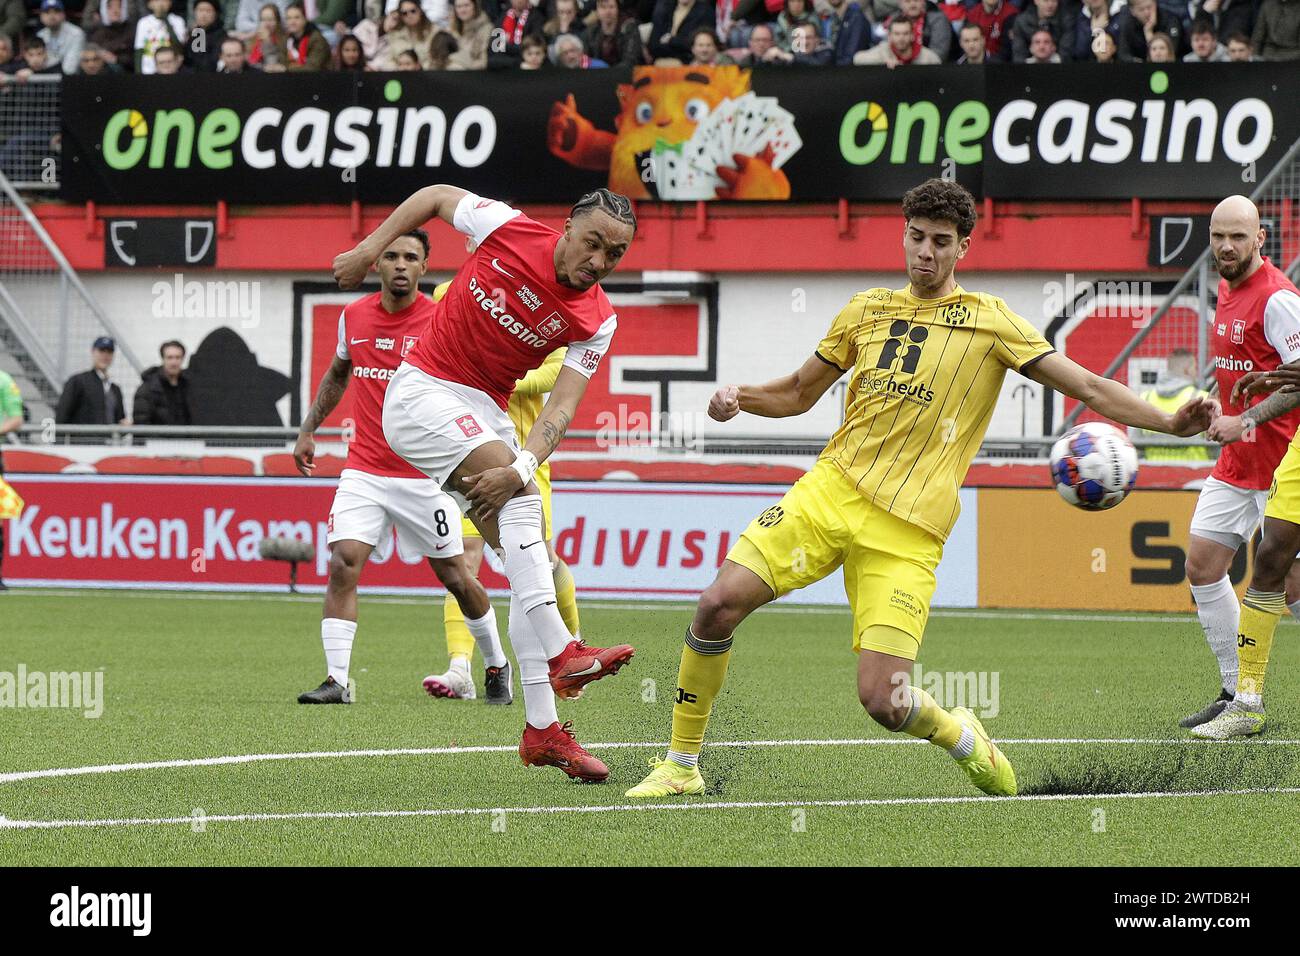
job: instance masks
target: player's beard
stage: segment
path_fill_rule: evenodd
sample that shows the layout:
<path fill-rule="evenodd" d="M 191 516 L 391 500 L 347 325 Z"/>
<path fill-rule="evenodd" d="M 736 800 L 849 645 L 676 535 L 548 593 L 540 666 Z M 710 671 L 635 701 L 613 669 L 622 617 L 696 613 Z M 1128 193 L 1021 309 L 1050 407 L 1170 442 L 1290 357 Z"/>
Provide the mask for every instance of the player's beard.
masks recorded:
<path fill-rule="evenodd" d="M 1249 267 L 1252 260 L 1253 256 L 1240 259 L 1228 264 L 1222 263 L 1216 255 L 1215 258 L 1215 266 L 1221 277 L 1225 280 L 1231 282 L 1243 275 Z"/>

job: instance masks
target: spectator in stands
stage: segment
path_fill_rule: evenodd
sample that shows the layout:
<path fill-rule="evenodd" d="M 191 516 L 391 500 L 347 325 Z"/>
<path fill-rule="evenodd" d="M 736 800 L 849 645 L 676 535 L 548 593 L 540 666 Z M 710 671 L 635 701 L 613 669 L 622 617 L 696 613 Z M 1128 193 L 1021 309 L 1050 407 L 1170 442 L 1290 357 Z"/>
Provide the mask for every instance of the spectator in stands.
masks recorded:
<path fill-rule="evenodd" d="M 737 57 L 733 57 L 733 61 L 743 66 L 751 67 L 768 62 L 767 55 L 769 51 L 775 47 L 775 36 L 772 26 L 767 23 L 757 23 L 750 27 L 748 43 L 744 53 Z"/>
<path fill-rule="evenodd" d="M 376 66 L 378 70 L 392 69 L 397 55 L 402 51 L 411 50 L 415 52 L 422 69 L 431 69 L 430 45 L 436 30 L 417 0 L 401 0 L 396 9 L 400 21 L 399 25 L 385 33 L 388 41 L 387 57 L 377 59 Z"/>
<path fill-rule="evenodd" d="M 373 65 L 380 51 L 381 42 L 384 42 L 385 22 L 388 18 L 383 9 L 383 0 L 365 0 L 364 7 L 365 16 L 351 30 L 351 35 L 355 36 L 361 43 L 367 62 Z M 394 28 L 396 25 L 397 15 L 395 10 L 392 16 Z"/>
<path fill-rule="evenodd" d="M 316 15 L 311 21 L 321 32 L 332 50 L 336 46 L 341 38 L 349 33 L 350 29 L 347 20 L 356 16 L 357 5 L 354 0 L 316 0 L 315 5 Z"/>
<path fill-rule="evenodd" d="M 823 66 L 833 62 L 834 50 L 820 34 L 818 24 L 806 21 L 795 25 L 790 40 L 790 47 L 788 51 L 776 46 L 767 53 L 765 61 L 776 64 L 797 64 Z"/>
<path fill-rule="evenodd" d="M 124 0 L 100 0 L 95 25 L 89 29 L 88 42 L 98 46 L 106 63 L 126 71 L 134 70 L 134 45 L 136 26 L 126 11 Z M 87 7 L 92 10 L 93 0 L 88 0 Z"/>
<path fill-rule="evenodd" d="M 370 70 L 362 43 L 356 36 L 348 34 L 341 38 L 334 52 L 332 64 L 332 69 L 336 71 L 346 71 L 365 72 Z"/>
<path fill-rule="evenodd" d="M 260 33 L 262 22 L 262 10 L 268 0 L 225 0 L 228 5 L 226 27 L 227 33 L 247 42 L 257 39 Z M 277 10 L 277 18 L 282 21 L 283 14 L 290 0 L 272 0 Z M 232 19 L 229 12 L 233 8 L 235 12 Z"/>
<path fill-rule="evenodd" d="M 833 61 L 836 65 L 852 65 L 856 53 L 870 49 L 873 42 L 871 26 L 861 5 L 855 0 L 825 0 L 827 8 L 820 13 L 821 36 L 834 48 Z"/>
<path fill-rule="evenodd" d="M 642 46 L 639 29 L 634 17 L 623 13 L 617 0 L 597 0 L 595 7 L 595 20 L 587 27 L 583 37 L 585 50 L 588 56 L 602 60 L 613 66 L 632 66 L 641 62 Z M 794 0 L 801 3 L 807 0 Z"/>
<path fill-rule="evenodd" d="M 286 69 L 290 71 L 319 71 L 327 68 L 330 58 L 330 45 L 319 28 L 307 18 L 305 7 L 299 2 L 293 2 L 286 8 L 285 17 L 286 45 L 287 56 Z"/>
<path fill-rule="evenodd" d="M 569 34 L 576 36 L 581 40 L 585 25 L 579 18 L 577 0 L 554 0 L 554 15 L 544 23 L 543 32 L 546 41 L 553 46 L 555 41 L 560 35 Z"/>
<path fill-rule="evenodd" d="M 176 47 L 165 46 L 159 48 L 155 53 L 155 75 L 175 75 L 181 72 L 182 59 Z"/>
<path fill-rule="evenodd" d="M 1192 51 L 1182 58 L 1184 63 L 1226 62 L 1229 60 L 1226 46 L 1218 41 L 1213 23 L 1209 18 L 1201 17 L 1193 23 L 1191 31 L 1191 43 Z"/>
<path fill-rule="evenodd" d="M 1261 59 L 1271 61 L 1286 61 L 1300 59 L 1300 0 L 1264 0 L 1258 12 L 1252 36 L 1252 46 L 1258 52 Z"/>
<path fill-rule="evenodd" d="M 79 74 L 90 76 L 101 75 L 107 73 L 121 72 L 119 67 L 114 64 L 108 64 L 104 58 L 102 49 L 92 43 L 87 43 L 83 48 L 79 58 Z"/>
<path fill-rule="evenodd" d="M 713 6 L 705 0 L 656 0 L 648 48 L 653 59 L 674 59 L 683 64 L 689 64 L 693 57 L 691 49 L 694 35 L 701 28 L 715 29 L 715 12 Z"/>
<path fill-rule="evenodd" d="M 264 3 L 259 12 L 258 26 L 255 37 L 248 43 L 248 63 L 266 72 L 284 72 L 287 55 L 284 31 L 280 8 L 274 3 Z"/>
<path fill-rule="evenodd" d="M 547 66 L 547 48 L 543 38 L 534 35 L 530 35 L 525 37 L 521 45 L 521 54 L 520 69 L 527 70 L 539 70 Z"/>
<path fill-rule="evenodd" d="M 92 369 L 72 376 L 66 382 L 56 408 L 56 424 L 123 425 L 128 423 L 120 387 L 110 379 L 109 370 L 115 356 L 115 341 L 111 337 L 103 336 L 95 340 L 92 347 Z"/>
<path fill-rule="evenodd" d="M 1056 48 L 1055 40 L 1049 27 L 1042 24 L 1030 38 L 1029 55 L 1024 62 L 1031 64 L 1059 64 L 1061 60 Z"/>
<path fill-rule="evenodd" d="M 1168 35 L 1161 33 L 1154 33 L 1148 42 L 1148 63 L 1173 63 L 1177 62 L 1173 47 L 1173 41 Z"/>
<path fill-rule="evenodd" d="M 1013 62 L 1027 62 L 1033 54 L 1030 49 L 1032 36 L 1041 28 L 1046 28 L 1052 35 L 1054 49 L 1059 53 L 1064 41 L 1065 25 L 1061 16 L 1059 0 L 1033 0 L 1032 5 L 1027 5 L 1012 22 L 1011 33 Z"/>
<path fill-rule="evenodd" d="M 1113 63 L 1118 61 L 1118 49 L 1115 36 L 1107 31 L 1099 31 L 1094 38 L 1092 48 L 1093 57 L 1096 62 L 1103 63 Z"/>
<path fill-rule="evenodd" d="M 934 51 L 922 45 L 916 34 L 914 22 L 907 16 L 900 14 L 891 19 L 887 39 L 869 50 L 860 52 L 854 56 L 853 63 L 857 65 L 884 65 L 892 69 L 900 66 L 911 65 L 936 65 L 941 62 Z"/>
<path fill-rule="evenodd" d="M 734 65 L 734 59 L 722 52 L 721 42 L 711 26 L 706 26 L 697 29 L 691 37 L 690 46 L 692 56 L 688 65 L 697 66 L 709 66 Z"/>
<path fill-rule="evenodd" d="M 173 339 L 160 346 L 161 365 L 146 369 L 133 400 L 133 423 L 139 425 L 176 425 L 187 426 L 193 424 L 193 413 L 190 401 L 190 382 L 188 373 L 181 368 L 186 352 L 182 343 Z"/>
<path fill-rule="evenodd" d="M 57 63 L 65 74 L 75 73 L 78 69 L 80 52 L 86 41 L 85 33 L 76 24 L 68 23 L 62 0 L 42 0 L 40 8 L 40 20 L 43 26 L 37 33 L 45 42 L 48 60 L 53 64 Z"/>
<path fill-rule="evenodd" d="M 1117 42 L 1119 60 L 1123 62 L 1140 62 L 1148 60 L 1148 42 L 1155 33 L 1166 33 L 1174 44 L 1176 57 L 1181 54 L 1183 46 L 1183 27 L 1177 17 L 1159 8 L 1155 0 L 1129 0 L 1129 6 L 1121 25 Z"/>
<path fill-rule="evenodd" d="M 438 29 L 449 29 L 452 14 L 452 5 L 449 0 L 420 0 L 421 6 L 430 22 Z M 384 9 L 386 13 L 395 10 L 400 4 L 401 0 L 385 0 Z M 499 13 L 505 0 L 488 0 L 493 14 Z"/>
<path fill-rule="evenodd" d="M 1216 37 L 1225 47 L 1230 36 L 1238 32 L 1250 37 L 1254 27 L 1260 0 L 1200 0 L 1195 5 L 1195 19 L 1208 18 L 1212 21 Z"/>
<path fill-rule="evenodd" d="M 1178 348 L 1171 351 L 1166 358 L 1165 369 L 1159 374 L 1154 386 L 1140 393 L 1142 399 L 1162 410 L 1177 409 L 1187 401 L 1197 397 L 1208 397 L 1208 393 L 1197 386 L 1198 372 L 1195 352 L 1185 348 Z M 1201 447 L 1156 447 L 1142 448 L 1142 457 L 1149 461 L 1169 461 L 1173 460 L 1208 461 L 1208 449 Z M 1167 436 L 1141 429 L 1129 428 L 1129 435 L 1135 438 L 1163 438 Z"/>
<path fill-rule="evenodd" d="M 791 45 L 794 29 L 798 24 L 807 22 L 816 23 L 818 18 L 812 11 L 812 5 L 811 0 L 785 0 L 784 8 L 777 17 L 774 26 L 775 42 L 780 49 L 786 52 L 791 52 Z"/>
<path fill-rule="evenodd" d="M 1242 33 L 1236 33 L 1229 37 L 1227 44 L 1228 55 L 1230 62 L 1254 62 L 1254 48 L 1251 38 Z"/>
<path fill-rule="evenodd" d="M 457 41 L 457 51 L 452 55 L 450 64 L 453 69 L 476 70 L 486 70 L 490 43 L 494 26 L 492 19 L 483 11 L 478 0 L 453 0 L 451 30 Z"/>
<path fill-rule="evenodd" d="M 516 68 L 520 60 L 520 45 L 525 36 L 533 34 L 543 38 L 544 14 L 530 6 L 529 0 L 510 0 L 509 6 L 505 10 L 496 24 L 500 32 L 490 46 L 487 65 L 491 68 Z M 403 5 L 412 1 L 403 0 Z"/>
<path fill-rule="evenodd" d="M 450 60 L 451 56 L 458 48 L 456 38 L 448 30 L 438 29 L 435 33 L 429 45 L 430 69 L 437 71 L 453 69 Z"/>
<path fill-rule="evenodd" d="M 50 62 L 44 40 L 37 36 L 30 36 L 23 47 L 21 59 L 13 60 L 5 69 L 5 75 L 12 76 L 19 81 L 24 81 L 34 75 L 62 75 L 62 69 L 59 64 Z M 12 137 L 6 144 L 7 148 L 17 137 Z"/>
<path fill-rule="evenodd" d="M 1018 13 L 1017 9 L 1005 0 L 975 0 L 967 7 L 966 23 L 979 26 L 984 36 L 986 59 L 991 62 L 1005 62 L 1010 59 L 1012 52 L 1012 45 L 1010 37 L 1011 23 Z"/>
<path fill-rule="evenodd" d="M 569 69 L 584 69 L 603 68 L 609 65 L 603 61 L 594 59 L 587 56 L 580 38 L 571 33 L 563 33 L 558 36 L 552 48 L 553 52 L 553 61 L 556 66 Z"/>
<path fill-rule="evenodd" d="M 983 65 L 986 61 L 985 42 L 982 30 L 978 25 L 971 23 L 964 23 L 961 27 L 958 40 L 962 53 L 956 63 L 964 65 Z"/>
<path fill-rule="evenodd" d="M 414 50 L 404 49 L 397 54 L 395 62 L 395 67 L 396 71 L 420 71 L 422 68 L 419 55 Z"/>
<path fill-rule="evenodd" d="M 934 52 L 940 62 L 947 62 L 950 57 L 953 35 L 952 26 L 946 15 L 934 7 L 927 5 L 927 0 L 900 0 L 900 10 L 898 15 L 905 16 L 911 21 L 919 43 Z"/>
<path fill-rule="evenodd" d="M 1066 34 L 1059 44 L 1063 53 L 1068 52 L 1068 59 L 1081 62 L 1095 60 L 1092 48 L 1095 35 L 1102 30 L 1117 36 L 1121 22 L 1120 18 L 1110 16 L 1110 8 L 1111 0 L 1083 0 L 1082 5 L 1069 23 Z"/>
<path fill-rule="evenodd" d="M 249 66 L 243 42 L 236 38 L 228 36 L 223 42 L 221 48 L 221 59 L 218 72 L 226 74 L 245 74 L 257 71 L 254 67 Z"/>
<path fill-rule="evenodd" d="M 156 72 L 155 55 L 157 50 L 164 46 L 176 47 L 178 53 L 184 46 L 182 38 L 187 34 L 184 22 L 178 15 L 171 13 L 172 0 L 148 0 L 149 13 L 138 21 L 134 39 L 135 73 L 143 75 L 150 75 Z"/>
<path fill-rule="evenodd" d="M 9 46 L 11 58 L 14 50 L 20 39 L 27 19 L 27 12 L 24 0 L 0 0 L 0 35 L 9 40 Z"/>
<path fill-rule="evenodd" d="M 721 49 L 742 48 L 747 44 L 749 28 L 755 23 L 766 17 L 765 0 L 716 0 L 714 30 L 720 41 Z"/>
<path fill-rule="evenodd" d="M 8 66 L 14 62 L 14 47 L 13 42 L 7 34 L 0 34 L 0 73 L 5 73 Z"/>
<path fill-rule="evenodd" d="M 193 70 L 201 72 L 215 72 L 220 61 L 221 46 L 227 35 L 221 23 L 219 6 L 216 0 L 195 0 L 193 5 L 191 27 L 185 43 L 185 53 L 187 65 Z"/>

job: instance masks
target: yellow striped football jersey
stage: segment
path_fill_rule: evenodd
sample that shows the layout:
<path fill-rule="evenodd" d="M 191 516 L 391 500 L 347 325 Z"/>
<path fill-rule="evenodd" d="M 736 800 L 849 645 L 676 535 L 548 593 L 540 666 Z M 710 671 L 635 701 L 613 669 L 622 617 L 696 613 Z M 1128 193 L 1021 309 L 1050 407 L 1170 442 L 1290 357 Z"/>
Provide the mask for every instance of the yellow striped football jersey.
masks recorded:
<path fill-rule="evenodd" d="M 820 457 L 840 470 L 861 494 L 880 507 L 945 539 L 959 515 L 959 488 L 987 430 L 1007 369 L 1019 370 L 1054 350 L 1036 329 L 995 296 L 964 291 L 959 285 L 951 294 L 937 299 L 919 299 L 906 290 L 876 288 L 857 294 L 839 314 L 817 349 L 818 358 L 850 374 L 844 418 Z"/>

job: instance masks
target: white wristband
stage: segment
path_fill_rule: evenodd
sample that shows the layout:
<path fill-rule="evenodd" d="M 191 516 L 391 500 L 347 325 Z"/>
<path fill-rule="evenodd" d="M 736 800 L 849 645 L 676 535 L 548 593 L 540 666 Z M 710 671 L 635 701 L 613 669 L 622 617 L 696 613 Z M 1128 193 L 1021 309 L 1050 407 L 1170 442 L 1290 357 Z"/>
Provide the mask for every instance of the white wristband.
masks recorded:
<path fill-rule="evenodd" d="M 539 466 L 538 458 L 527 450 L 521 450 L 511 466 L 522 479 L 522 487 L 526 487 L 531 481 Z"/>

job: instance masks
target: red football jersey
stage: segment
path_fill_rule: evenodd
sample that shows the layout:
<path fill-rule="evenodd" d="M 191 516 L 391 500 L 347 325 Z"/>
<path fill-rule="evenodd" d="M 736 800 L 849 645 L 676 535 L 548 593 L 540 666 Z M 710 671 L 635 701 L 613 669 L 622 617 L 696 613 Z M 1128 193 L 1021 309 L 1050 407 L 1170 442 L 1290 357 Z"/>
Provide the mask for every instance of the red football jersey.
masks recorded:
<path fill-rule="evenodd" d="M 616 327 L 616 315 L 600 285 L 581 292 L 556 282 L 553 255 L 560 234 L 500 202 L 469 194 L 462 199 L 454 214 L 455 227 L 473 239 L 477 246 L 454 278 L 445 296 L 434 306 L 433 319 L 405 360 L 434 377 L 482 390 L 504 410 L 517 381 L 539 366 L 556 347 L 568 346 L 564 364 L 591 378 L 608 348 Z"/>
<path fill-rule="evenodd" d="M 1224 415 L 1238 415 L 1246 409 L 1231 402 L 1232 385 L 1248 370 L 1270 370 L 1300 357 L 1300 294 L 1284 274 L 1265 258 L 1261 267 L 1236 289 L 1230 289 L 1226 280 L 1219 281 L 1218 302 L 1211 328 L 1210 343 Z M 1224 447 L 1213 472 L 1214 477 L 1241 488 L 1268 490 L 1274 473 L 1300 423 L 1300 408 L 1256 427 L 1254 442 L 1237 442 Z M 1258 404 L 1262 396 L 1249 404 Z"/>
<path fill-rule="evenodd" d="M 349 445 L 345 467 L 380 476 L 415 478 L 426 477 L 391 450 L 383 433 L 382 412 L 386 389 L 398 366 L 413 348 L 430 320 L 435 305 L 425 294 L 418 294 L 414 302 L 399 312 L 391 313 L 382 308 L 382 293 L 376 292 L 349 304 L 340 315 L 337 354 L 340 359 L 350 360 L 355 421 L 354 436 Z"/>

